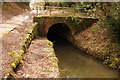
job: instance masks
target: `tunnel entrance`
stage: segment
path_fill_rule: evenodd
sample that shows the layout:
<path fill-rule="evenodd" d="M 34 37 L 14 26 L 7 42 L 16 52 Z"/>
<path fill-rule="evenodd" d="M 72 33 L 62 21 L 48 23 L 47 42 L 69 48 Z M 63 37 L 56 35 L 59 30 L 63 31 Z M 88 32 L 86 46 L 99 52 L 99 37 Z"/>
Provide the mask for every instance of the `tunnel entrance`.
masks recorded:
<path fill-rule="evenodd" d="M 55 24 L 50 27 L 48 32 L 47 35 L 47 39 L 53 42 L 53 41 L 57 41 L 58 43 L 58 41 L 67 40 L 70 35 L 71 35 L 71 31 L 67 25 L 63 23 L 57 23 L 59 24 Z"/>
<path fill-rule="evenodd" d="M 71 37 L 71 31 L 68 26 L 64 24 L 58 23 L 59 24 L 55 24 L 50 27 L 48 32 L 47 35 L 48 40 L 53 41 L 51 42 L 55 41 L 54 45 L 53 46 L 55 54 L 59 61 L 58 64 L 60 75 L 58 75 L 62 78 L 101 78 L 99 77 L 103 78 L 112 77 L 117 77 L 118 73 L 108 69 L 106 69 L 106 67 L 101 64 L 100 64 L 89 56 L 86 55 L 86 53 L 78 49 L 68 41 L 65 39 L 69 39 L 67 38 Z M 92 76 L 91 74 L 92 71 Z M 98 69 L 99 67 L 99 71 Z"/>

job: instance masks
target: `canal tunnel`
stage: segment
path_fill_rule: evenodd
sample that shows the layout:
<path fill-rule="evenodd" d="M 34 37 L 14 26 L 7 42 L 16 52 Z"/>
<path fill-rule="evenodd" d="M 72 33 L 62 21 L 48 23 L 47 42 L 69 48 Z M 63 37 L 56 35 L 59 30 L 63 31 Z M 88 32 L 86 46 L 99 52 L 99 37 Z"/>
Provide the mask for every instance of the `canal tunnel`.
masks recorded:
<path fill-rule="evenodd" d="M 67 41 L 71 35 L 71 30 L 70 29 L 66 24 L 62 23 L 58 23 L 53 25 L 49 28 L 47 35 L 47 39 L 53 42 L 54 41 L 61 41 L 66 39 Z"/>

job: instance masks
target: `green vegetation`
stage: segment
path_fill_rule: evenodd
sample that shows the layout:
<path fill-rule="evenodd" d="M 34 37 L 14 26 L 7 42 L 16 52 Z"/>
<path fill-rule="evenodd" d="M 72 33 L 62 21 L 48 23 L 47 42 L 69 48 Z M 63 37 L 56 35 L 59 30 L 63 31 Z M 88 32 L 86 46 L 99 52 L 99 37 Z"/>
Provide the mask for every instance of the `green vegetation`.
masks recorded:
<path fill-rule="evenodd" d="M 90 31 L 94 32 L 98 32 L 99 31 L 97 27 L 94 27 L 90 29 L 92 30 Z"/>
<path fill-rule="evenodd" d="M 11 4 L 9 4 L 5 2 L 5 4 L 4 2 L 2 7 L 4 7 L 2 8 L 8 10 L 12 12 L 13 10 L 12 6 L 9 5 Z"/>

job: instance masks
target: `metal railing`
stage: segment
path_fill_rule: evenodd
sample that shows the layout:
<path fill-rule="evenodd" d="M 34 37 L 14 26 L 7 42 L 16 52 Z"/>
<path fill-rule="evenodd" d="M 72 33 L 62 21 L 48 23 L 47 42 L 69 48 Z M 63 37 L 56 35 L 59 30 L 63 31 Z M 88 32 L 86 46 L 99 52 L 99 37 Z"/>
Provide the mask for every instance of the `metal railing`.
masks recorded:
<path fill-rule="evenodd" d="M 64 10 L 63 13 L 68 9 L 72 9 L 70 8 L 75 9 L 81 9 L 79 8 L 66 7 L 61 7 L 49 6 L 36 6 L 35 10 L 36 8 L 36 12 L 38 15 L 40 10 L 41 11 L 48 10 L 48 12 L 51 16 L 52 11 L 57 10 L 62 10 L 60 11 Z"/>
<path fill-rule="evenodd" d="M 46 11 L 47 9 L 50 15 L 52 14 L 50 13 L 56 9 L 59 9 L 57 10 L 62 9 L 60 10 L 64 9 L 68 9 L 70 7 L 61 7 L 49 6 L 36 6 L 36 10 L 38 15 L 40 10 L 41 11 L 42 11 L 46 9 Z"/>
<path fill-rule="evenodd" d="M 44 10 L 47 10 L 47 12 L 49 15 L 52 15 L 52 12 L 56 10 L 61 10 L 61 13 L 65 13 L 66 11 L 67 13 L 73 13 L 74 14 L 74 13 L 80 13 L 80 10 L 82 14 L 82 11 L 84 11 L 83 8 L 75 8 L 75 7 L 36 6 L 36 14 L 39 15 L 39 11 L 44 11 Z M 73 9 L 73 10 L 70 10 L 70 9 Z M 68 9 L 69 9 L 69 10 Z M 78 12 L 77 12 L 78 11 Z"/>

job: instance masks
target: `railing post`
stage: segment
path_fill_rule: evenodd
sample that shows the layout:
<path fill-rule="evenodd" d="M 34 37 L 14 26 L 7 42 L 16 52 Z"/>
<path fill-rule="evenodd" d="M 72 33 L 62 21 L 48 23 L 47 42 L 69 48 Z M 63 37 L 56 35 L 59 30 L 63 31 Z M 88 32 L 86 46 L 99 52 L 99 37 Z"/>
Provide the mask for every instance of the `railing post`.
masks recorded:
<path fill-rule="evenodd" d="M 37 9 L 37 16 L 38 14 L 38 5 L 36 11 Z"/>
<path fill-rule="evenodd" d="M 50 16 L 51 14 L 51 6 L 50 8 Z"/>

